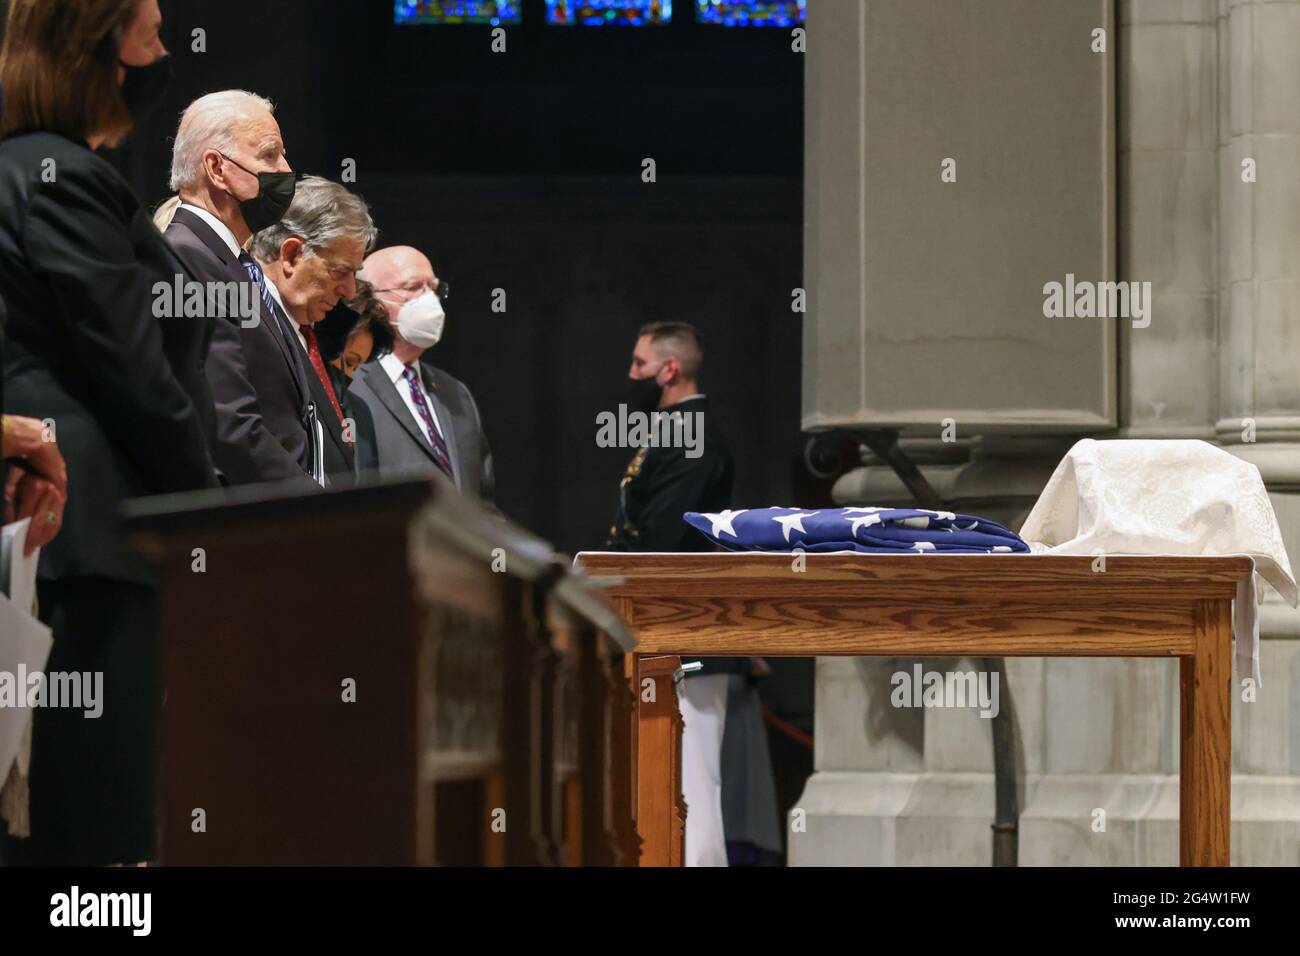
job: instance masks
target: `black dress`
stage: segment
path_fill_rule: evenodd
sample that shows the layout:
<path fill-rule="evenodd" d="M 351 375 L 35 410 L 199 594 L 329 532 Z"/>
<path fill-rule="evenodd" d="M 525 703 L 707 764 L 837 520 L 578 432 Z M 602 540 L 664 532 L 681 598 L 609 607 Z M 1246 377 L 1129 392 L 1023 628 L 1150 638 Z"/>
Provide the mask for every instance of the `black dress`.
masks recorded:
<path fill-rule="evenodd" d="M 45 131 L 15 132 L 0 143 L 0 293 L 8 307 L 4 362 L 6 412 L 51 420 L 68 469 L 68 499 L 61 533 L 42 552 L 37 580 L 41 619 L 52 627 L 55 642 L 46 671 L 102 675 L 102 715 L 91 719 L 80 710 L 43 708 L 35 712 L 31 777 L 31 838 L 11 842 L 7 856 L 13 862 L 90 865 L 146 860 L 154 855 L 153 770 L 156 729 L 157 600 L 153 576 L 145 562 L 128 548 L 119 526 L 119 509 L 124 498 L 215 487 L 216 481 L 204 435 L 213 414 L 200 371 L 210 331 L 209 319 L 159 317 L 159 290 L 183 271 L 125 180 L 86 145 Z"/>

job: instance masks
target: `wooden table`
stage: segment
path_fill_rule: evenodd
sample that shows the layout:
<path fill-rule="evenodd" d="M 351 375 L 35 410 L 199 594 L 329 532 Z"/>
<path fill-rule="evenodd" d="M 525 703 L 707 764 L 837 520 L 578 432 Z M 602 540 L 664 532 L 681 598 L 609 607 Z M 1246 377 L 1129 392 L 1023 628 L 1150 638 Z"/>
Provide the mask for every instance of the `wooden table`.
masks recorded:
<path fill-rule="evenodd" d="M 632 753 L 640 759 L 630 782 L 637 799 L 637 825 L 642 841 L 641 864 L 671 864 L 681 859 L 684 818 L 677 761 L 680 719 L 665 711 L 665 700 L 672 704 L 672 658 L 683 656 L 943 656 L 1178 657 L 1181 669 L 1180 861 L 1182 865 L 1223 866 L 1229 865 L 1231 740 L 1230 699 L 1232 673 L 1231 601 L 1252 563 L 1245 557 L 1113 556 L 1094 571 L 1095 558 L 1039 555 L 691 554 L 585 553 L 577 560 L 590 576 L 601 579 L 640 641 L 625 670 L 639 704 Z M 650 681 L 667 693 L 646 692 Z"/>

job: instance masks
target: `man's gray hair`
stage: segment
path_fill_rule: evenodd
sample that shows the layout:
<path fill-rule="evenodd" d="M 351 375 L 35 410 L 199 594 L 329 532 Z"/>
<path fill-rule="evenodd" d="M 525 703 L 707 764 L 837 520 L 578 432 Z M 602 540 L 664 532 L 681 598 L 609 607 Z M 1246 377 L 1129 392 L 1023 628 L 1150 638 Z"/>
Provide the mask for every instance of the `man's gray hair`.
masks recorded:
<path fill-rule="evenodd" d="M 227 90 L 208 94 L 194 101 L 183 113 L 174 143 L 169 186 L 173 192 L 178 193 L 196 184 L 203 175 L 203 153 L 210 149 L 229 155 L 233 150 L 240 134 L 269 114 L 275 113 L 271 100 L 243 90 Z"/>
<path fill-rule="evenodd" d="M 365 252 L 369 252 L 377 237 L 377 230 L 364 199 L 336 183 L 317 176 L 308 176 L 298 181 L 293 201 L 281 220 L 254 235 L 251 248 L 252 254 L 264 263 L 278 260 L 282 243 L 292 236 L 303 241 L 309 253 L 317 252 L 338 238 L 354 238 L 362 241 Z"/>

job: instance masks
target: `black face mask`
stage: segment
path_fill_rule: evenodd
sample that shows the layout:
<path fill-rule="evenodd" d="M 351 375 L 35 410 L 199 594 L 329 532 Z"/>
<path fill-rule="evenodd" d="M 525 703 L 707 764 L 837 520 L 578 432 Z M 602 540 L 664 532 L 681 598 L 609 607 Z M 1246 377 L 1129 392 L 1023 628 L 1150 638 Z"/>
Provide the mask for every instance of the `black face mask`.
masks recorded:
<path fill-rule="evenodd" d="M 657 410 L 662 397 L 662 388 L 656 381 L 657 374 L 639 379 L 630 379 L 627 386 L 628 404 L 629 411 L 637 411 L 648 413 Z"/>
<path fill-rule="evenodd" d="M 127 73 L 121 88 L 121 95 L 134 121 L 138 123 L 147 117 L 161 102 L 172 79 L 173 73 L 173 62 L 169 53 L 146 66 L 134 66 L 124 63 L 120 63 Z"/>
<path fill-rule="evenodd" d="M 224 154 L 220 154 L 228 161 L 250 175 L 256 175 L 259 183 L 259 190 L 256 196 L 245 200 L 238 200 L 247 228 L 255 234 L 280 221 L 289 208 L 296 192 L 296 181 L 294 172 L 259 172 L 255 174 Z"/>

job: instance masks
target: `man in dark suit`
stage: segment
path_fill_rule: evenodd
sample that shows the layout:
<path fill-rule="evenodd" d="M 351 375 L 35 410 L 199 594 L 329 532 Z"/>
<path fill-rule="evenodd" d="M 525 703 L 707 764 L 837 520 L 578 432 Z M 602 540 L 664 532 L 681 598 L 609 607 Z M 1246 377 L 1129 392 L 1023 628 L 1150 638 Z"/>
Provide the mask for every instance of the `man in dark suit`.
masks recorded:
<path fill-rule="evenodd" d="M 299 182 L 292 203 L 280 221 L 254 235 L 252 252 L 265 273 L 268 289 L 280 311 L 289 319 L 295 343 L 306 362 L 309 390 L 323 434 L 319 456 L 329 485 L 347 486 L 356 482 L 356 423 L 346 416 L 327 370 L 314 327 L 340 303 L 356 297 L 356 276 L 377 233 L 365 202 L 339 184 L 317 177 L 306 177 Z"/>
<path fill-rule="evenodd" d="M 390 315 L 395 340 L 392 351 L 362 366 L 355 374 L 348 394 L 368 406 L 374 421 L 379 475 L 441 472 L 461 490 L 491 503 L 494 493 L 493 459 L 476 403 L 466 385 L 425 359 L 426 352 L 440 340 L 445 316 L 442 305 L 447 289 L 435 274 L 428 258 L 414 248 L 401 246 L 379 250 L 366 259 L 361 277 L 371 284 Z"/>
<path fill-rule="evenodd" d="M 310 485 L 312 416 L 308 370 L 284 317 L 255 282 L 260 270 L 244 247 L 255 228 L 264 228 L 283 203 L 285 177 L 292 177 L 269 101 L 244 91 L 222 91 L 197 99 L 182 116 L 173 151 L 171 185 L 182 201 L 164 235 L 194 281 L 238 290 L 223 300 L 222 315 L 209 317 L 214 332 L 204 368 L 217 410 L 213 458 L 226 484 L 284 481 Z"/>

